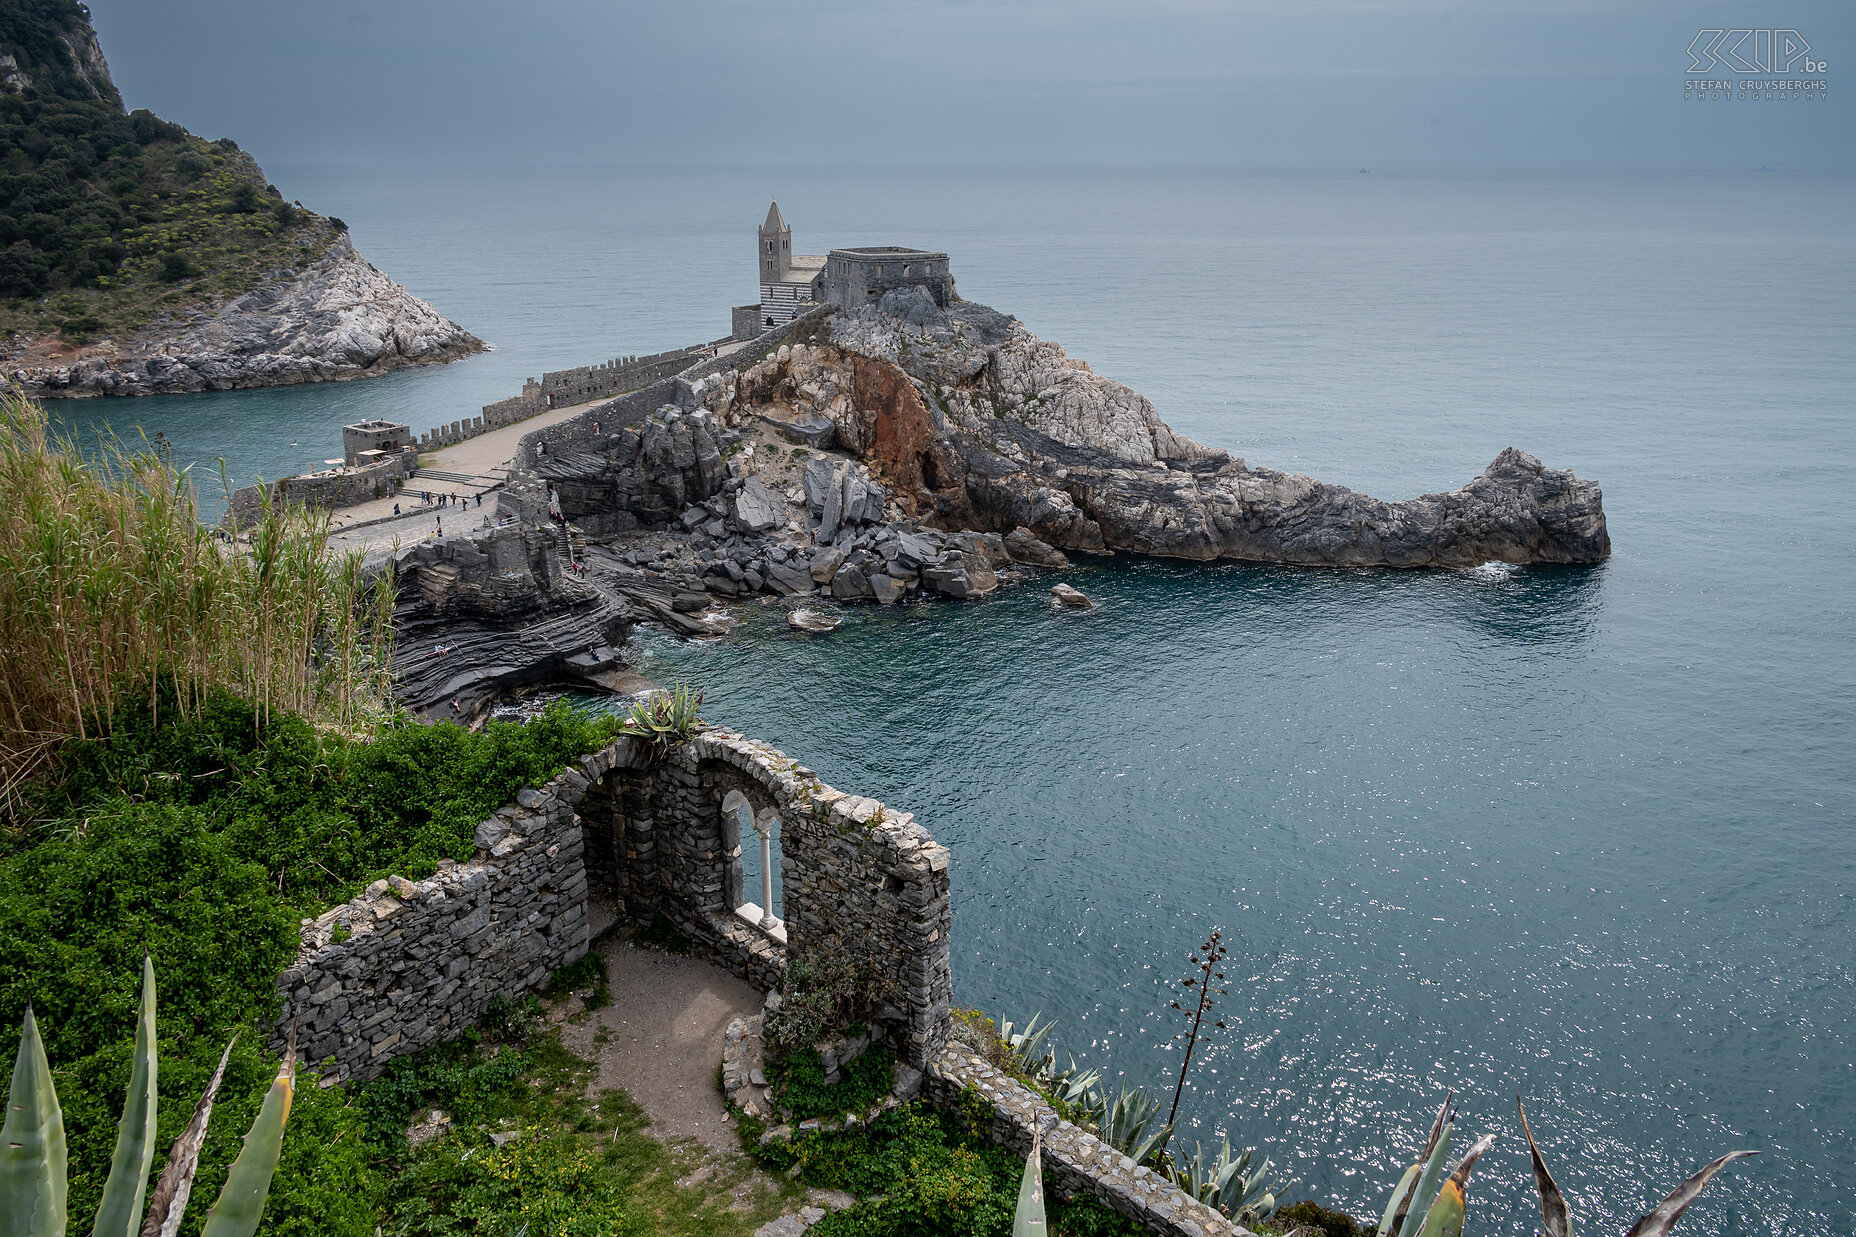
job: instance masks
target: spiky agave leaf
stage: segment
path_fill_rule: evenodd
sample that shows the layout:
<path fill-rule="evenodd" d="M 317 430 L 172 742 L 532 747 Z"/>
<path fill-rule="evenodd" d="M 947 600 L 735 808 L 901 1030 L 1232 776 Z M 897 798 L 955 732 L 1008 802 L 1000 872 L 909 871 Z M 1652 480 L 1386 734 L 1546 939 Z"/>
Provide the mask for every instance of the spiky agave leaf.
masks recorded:
<path fill-rule="evenodd" d="M 157 1109 L 157 1061 L 155 1035 L 156 991 L 152 960 L 145 955 L 132 1069 L 110 1172 L 93 1226 L 93 1237 L 133 1237 L 141 1218 L 146 1195 L 148 1174 L 155 1148 Z"/>
<path fill-rule="evenodd" d="M 1535 1142 L 1521 1099 L 1517 1094 L 1517 1105 L 1527 1142 L 1542 1213 L 1543 1237 L 1573 1237 L 1573 1228 L 1567 1201 L 1554 1180 Z"/>
<path fill-rule="evenodd" d="M 1667 1196 L 1650 1213 L 1640 1217 L 1628 1232 L 1625 1237 L 1666 1237 L 1689 1206 L 1713 1177 L 1729 1163 L 1735 1160 L 1760 1154 L 1751 1150 L 1740 1150 L 1725 1155 L 1711 1162 L 1685 1181 Z"/>
<path fill-rule="evenodd" d="M 1461 1237 L 1465 1220 L 1467 1182 L 1475 1161 L 1493 1145 L 1496 1136 L 1490 1134 L 1477 1141 L 1457 1165 L 1440 1189 L 1437 1197 L 1428 1210 L 1419 1237 Z"/>
<path fill-rule="evenodd" d="M 63 1237 L 66 1224 L 66 1145 L 61 1113 L 33 1010 L 26 1009 L 0 1140 L 0 1232 L 9 1237 Z"/>
<path fill-rule="evenodd" d="M 1390 1236 L 1396 1231 L 1396 1227 L 1409 1207 L 1410 1199 L 1422 1170 L 1422 1164 L 1414 1163 L 1407 1168 L 1396 1185 L 1376 1232 Z"/>
<path fill-rule="evenodd" d="M 1452 1091 L 1447 1092 L 1424 1148 L 1417 1162 L 1420 1169 L 1416 1183 L 1402 1203 L 1390 1230 L 1382 1230 L 1390 1237 L 1417 1237 L 1421 1222 L 1436 1191 L 1454 1132 L 1455 1114 Z"/>
<path fill-rule="evenodd" d="M 207 1129 L 212 1108 L 233 1046 L 238 1038 L 236 1032 L 222 1052 L 222 1057 L 188 1123 L 172 1146 L 143 1220 L 140 1237 L 175 1237 L 187 1206 L 197 1169 L 198 1157 Z"/>
<path fill-rule="evenodd" d="M 281 1148 L 294 1090 L 296 1032 L 293 1024 L 280 1069 L 245 1140 L 244 1146 L 231 1168 L 219 1199 L 207 1216 L 201 1237 L 252 1237 L 260 1223 L 271 1182 L 281 1155 Z"/>
<path fill-rule="evenodd" d="M 1034 1129 L 1034 1143 L 1026 1161 L 1016 1207 L 1011 1237 L 1046 1237 L 1047 1229 L 1042 1180 L 1041 1157 L 1041 1129 Z"/>

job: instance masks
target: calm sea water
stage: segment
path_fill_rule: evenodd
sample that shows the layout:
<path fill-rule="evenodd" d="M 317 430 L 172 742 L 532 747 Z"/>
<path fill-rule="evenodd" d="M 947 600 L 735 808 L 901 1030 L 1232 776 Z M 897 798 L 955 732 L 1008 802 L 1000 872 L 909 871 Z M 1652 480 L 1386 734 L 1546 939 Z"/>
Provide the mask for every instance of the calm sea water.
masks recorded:
<path fill-rule="evenodd" d="M 648 671 L 705 685 L 709 715 L 800 755 L 830 781 L 914 810 L 954 852 L 956 995 L 1005 1017 L 1056 1016 L 1061 1053 L 1163 1087 L 1179 1066 L 1166 990 L 1209 927 L 1227 931 L 1231 993 L 1189 1079 L 1187 1141 L 1221 1130 L 1264 1149 L 1305 1192 L 1374 1217 L 1446 1086 L 1460 1091 L 1464 1133 L 1501 1132 L 1473 1182 L 1471 1232 L 1531 1235 L 1537 1219 L 1512 1099 L 1521 1091 L 1584 1232 L 1618 1231 L 1697 1164 L 1737 1146 L 1767 1153 L 1728 1172 L 1682 1223 L 1691 1234 L 1846 1234 L 1856 1228 L 1856 991 L 1852 612 L 1855 595 L 1856 216 L 1849 182 L 1776 177 L 1503 179 L 803 176 L 533 177 L 503 182 L 272 168 L 287 194 L 348 219 L 365 254 L 498 349 L 453 367 L 357 384 L 61 408 L 165 432 L 189 460 L 224 455 L 238 480 L 296 470 L 335 452 L 340 423 L 366 416 L 449 422 L 546 369 L 717 337 L 753 288 L 752 231 L 775 192 L 801 250 L 893 241 L 949 250 L 963 295 L 1001 307 L 1152 398 L 1176 429 L 1249 458 L 1395 498 L 1462 484 L 1510 443 L 1603 483 L 1616 555 L 1601 568 L 1524 571 L 1508 579 L 1096 560 L 1069 577 L 1103 604 L 1091 615 L 1054 612 L 1034 586 L 979 604 L 855 610 L 829 640 L 793 639 L 766 613 L 720 644 L 640 638 Z"/>

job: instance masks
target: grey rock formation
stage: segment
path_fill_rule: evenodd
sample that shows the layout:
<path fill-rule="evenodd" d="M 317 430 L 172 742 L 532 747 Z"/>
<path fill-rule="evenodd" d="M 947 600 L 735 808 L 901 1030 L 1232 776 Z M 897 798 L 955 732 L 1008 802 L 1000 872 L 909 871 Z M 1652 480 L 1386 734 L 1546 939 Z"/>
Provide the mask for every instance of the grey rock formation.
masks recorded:
<path fill-rule="evenodd" d="M 798 353 L 794 385 L 825 390 L 832 381 L 811 370 L 848 371 L 837 382 L 872 394 L 861 402 L 833 400 L 823 410 L 884 477 L 904 483 L 902 496 L 916 513 L 944 525 L 1015 530 L 1064 549 L 1117 550 L 1195 559 L 1227 558 L 1321 566 L 1462 567 L 1487 561 L 1589 563 L 1609 556 L 1600 487 L 1509 447 L 1464 488 L 1391 504 L 1304 476 L 1258 468 L 1172 432 L 1145 397 L 1103 377 L 1006 316 L 969 302 L 930 310 L 899 299 L 892 315 L 882 303 L 833 317 L 829 331 L 835 346 Z"/>
<path fill-rule="evenodd" d="M 757 477 L 749 477 L 735 496 L 734 515 L 741 527 L 749 531 L 760 532 L 773 528 L 783 520 L 784 507 Z"/>
<path fill-rule="evenodd" d="M 425 716 L 470 718 L 481 707 L 517 688 L 534 683 L 573 681 L 599 685 L 602 675 L 619 667 L 618 647 L 625 641 L 635 616 L 623 599 L 587 586 L 564 572 L 557 544 L 546 528 L 516 524 L 468 537 L 459 536 L 423 542 L 391 559 L 389 567 L 397 580 L 395 690 L 406 706 Z"/>
<path fill-rule="evenodd" d="M 129 339 L 88 346 L 69 364 L 14 369 L 9 376 L 31 396 L 50 397 L 163 394 L 289 385 L 373 376 L 406 366 L 442 363 L 484 350 L 483 343 L 365 261 L 343 235 L 336 238 L 322 257 L 301 271 L 288 271 L 217 308 L 181 311 L 178 320 L 159 321 Z"/>
<path fill-rule="evenodd" d="M 1030 533 L 1028 529 L 1021 527 L 1015 529 L 1003 538 L 1003 546 L 1012 561 L 1038 567 L 1066 569 L 1072 564 L 1066 555 Z"/>

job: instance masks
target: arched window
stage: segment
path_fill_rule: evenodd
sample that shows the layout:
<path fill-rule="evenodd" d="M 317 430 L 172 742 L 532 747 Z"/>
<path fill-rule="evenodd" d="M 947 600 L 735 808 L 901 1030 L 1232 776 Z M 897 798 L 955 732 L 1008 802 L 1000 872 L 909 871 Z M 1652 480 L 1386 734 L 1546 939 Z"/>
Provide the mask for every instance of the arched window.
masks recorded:
<path fill-rule="evenodd" d="M 733 908 L 742 919 L 769 933 L 777 933 L 784 940 L 784 925 L 780 915 L 782 904 L 780 881 L 779 813 L 771 806 L 756 813 L 748 799 L 739 790 L 730 790 L 722 804 L 725 846 L 733 836 L 739 869 L 738 880 L 727 882 L 739 900 Z"/>

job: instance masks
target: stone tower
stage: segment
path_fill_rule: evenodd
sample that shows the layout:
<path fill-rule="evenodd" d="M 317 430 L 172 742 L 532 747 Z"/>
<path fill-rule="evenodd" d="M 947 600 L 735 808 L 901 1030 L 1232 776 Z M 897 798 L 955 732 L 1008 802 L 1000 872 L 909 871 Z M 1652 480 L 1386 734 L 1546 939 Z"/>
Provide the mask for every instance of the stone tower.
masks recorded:
<path fill-rule="evenodd" d="M 782 217 L 775 201 L 770 206 L 766 219 L 759 229 L 758 242 L 760 280 L 761 284 L 778 284 L 786 282 L 791 271 L 791 230 Z"/>

